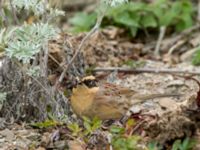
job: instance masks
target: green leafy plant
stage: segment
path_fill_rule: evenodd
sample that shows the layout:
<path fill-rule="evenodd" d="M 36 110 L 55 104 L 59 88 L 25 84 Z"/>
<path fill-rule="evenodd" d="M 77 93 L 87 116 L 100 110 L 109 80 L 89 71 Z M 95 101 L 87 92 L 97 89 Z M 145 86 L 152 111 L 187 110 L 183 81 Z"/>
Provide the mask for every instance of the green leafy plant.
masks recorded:
<path fill-rule="evenodd" d="M 2 28 L 0 31 L 0 52 L 5 50 L 5 49 L 9 42 L 12 38 L 13 36 L 13 32 L 18 28 L 16 27 L 11 27 L 13 28 L 9 28 L 5 29 L 7 28 Z"/>
<path fill-rule="evenodd" d="M 59 15 L 64 15 L 64 12 L 56 9 L 51 8 L 45 1 L 41 0 L 12 0 L 14 1 L 9 1 L 11 2 L 6 1 L 4 7 L 3 7 L 6 14 L 10 11 L 9 15 L 10 14 L 14 14 L 11 12 L 14 12 L 15 16 L 12 16 L 14 21 L 20 22 L 15 13 L 21 13 L 21 11 L 26 11 L 24 15 L 33 13 L 36 17 L 42 16 L 42 18 L 48 18 L 46 19 L 40 20 L 39 19 L 37 23 L 28 24 L 24 24 L 14 27 L 13 28 L 12 24 L 8 24 L 8 23 L 13 22 L 8 20 L 12 18 L 7 18 L 7 26 L 10 25 L 10 27 L 1 29 L 0 34 L 0 47 L 1 51 L 6 50 L 6 54 L 11 58 L 15 58 L 24 63 L 29 63 L 32 58 L 33 60 L 37 53 L 39 53 L 48 40 L 55 38 L 58 34 L 58 30 L 54 26 L 49 23 L 50 21 L 51 20 L 55 18 Z M 6 16 L 1 16 L 1 21 L 6 20 L 2 17 L 8 17 Z"/>
<path fill-rule="evenodd" d="M 45 24 L 41 23 L 37 24 L 28 25 L 26 24 L 18 28 L 12 32 L 12 38 L 11 38 L 9 43 L 7 43 L 6 53 L 10 58 L 14 58 L 13 57 L 25 63 L 29 63 L 31 59 L 34 59 L 34 56 L 41 51 L 41 49 L 45 43 L 49 40 L 53 38 L 55 38 L 58 33 L 56 29 L 53 26 L 46 23 Z"/>
<path fill-rule="evenodd" d="M 63 125 L 62 124 L 61 122 L 58 122 L 54 120 L 47 120 L 43 122 L 33 123 L 32 122 L 31 126 L 39 128 L 43 128 L 54 127 L 59 125 Z"/>
<path fill-rule="evenodd" d="M 89 118 L 85 117 L 83 117 L 83 126 L 82 126 L 75 122 L 73 123 L 68 124 L 67 127 L 72 131 L 72 135 L 75 136 L 83 137 L 86 140 L 88 140 L 88 136 L 89 138 L 96 130 L 100 129 L 102 125 L 102 121 L 97 118 L 93 118 L 91 121 Z"/>
<path fill-rule="evenodd" d="M 110 130 L 110 133 L 111 131 L 113 138 L 112 136 L 112 141 L 111 145 L 112 144 L 114 149 L 119 150 L 139 150 L 138 144 L 141 139 L 139 136 L 133 135 L 126 135 L 126 131 L 125 128 L 120 127 L 116 126 L 112 126 Z"/>
<path fill-rule="evenodd" d="M 43 2 L 39 0 L 40 1 L 36 0 L 27 0 L 29 1 L 25 0 L 13 0 L 13 6 L 19 10 L 23 8 L 24 9 L 28 11 L 32 10 L 35 14 L 36 15 L 40 15 L 44 13 L 45 13 L 46 9 L 44 4 Z"/>
<path fill-rule="evenodd" d="M 101 127 L 102 123 L 103 122 L 99 119 L 95 117 L 91 120 L 86 117 L 83 117 L 85 130 L 84 133 L 86 135 L 91 134 L 95 131 Z"/>
<path fill-rule="evenodd" d="M 31 68 L 28 69 L 30 70 L 27 70 L 27 73 L 29 76 L 38 77 L 40 76 L 40 67 L 39 66 L 35 66 Z"/>
<path fill-rule="evenodd" d="M 177 140 L 173 143 L 172 150 L 192 150 L 192 147 L 193 149 L 196 144 L 197 144 L 196 141 L 191 139 L 187 137 L 188 138 L 185 138 L 182 142 L 181 140 Z"/>
<path fill-rule="evenodd" d="M 138 30 L 140 29 L 155 28 L 159 28 L 162 26 L 170 27 L 169 26 L 175 27 L 176 31 L 181 31 L 187 28 L 192 26 L 193 22 L 192 18 L 194 14 L 194 10 L 192 6 L 192 4 L 189 0 L 177 1 L 174 2 L 166 0 L 158 0 L 149 4 L 142 2 L 132 2 L 125 4 L 117 6 L 119 7 L 110 8 L 105 16 L 106 20 L 111 20 L 110 22 L 106 21 L 102 24 L 106 25 L 110 25 L 110 24 L 126 28 L 131 32 L 132 36 L 136 35 Z M 95 24 L 94 23 L 92 19 L 86 23 L 85 22 L 85 25 L 83 20 L 88 20 L 90 15 L 91 16 L 95 15 L 93 14 L 85 14 L 79 13 L 74 16 L 82 26 L 79 27 L 76 23 L 72 22 L 71 22 L 74 27 L 77 31 L 81 31 L 81 29 L 86 29 L 91 26 Z M 73 18 L 70 20 L 74 20 Z M 81 21 L 84 23 L 80 23 Z"/>
<path fill-rule="evenodd" d="M 68 124 L 67 127 L 72 131 L 72 135 L 75 136 L 76 136 L 80 135 L 83 129 L 76 123 L 70 123 L 72 124 Z"/>
<path fill-rule="evenodd" d="M 70 23 L 74 25 L 73 29 L 72 27 L 72 32 L 76 32 L 74 33 L 88 31 L 95 23 L 97 15 L 96 13 L 88 14 L 87 14 L 83 12 L 84 13 L 77 13 L 74 17 L 69 20 Z"/>
<path fill-rule="evenodd" d="M 52 8 L 48 3 L 44 3 L 46 2 L 42 0 L 13 0 L 12 3 L 13 7 L 19 12 L 22 10 L 26 10 L 26 12 L 34 12 L 32 13 L 36 16 L 43 16 L 44 14 L 48 16 L 45 16 L 48 18 L 47 22 L 60 15 L 64 15 L 65 14 L 64 11 L 63 11 L 56 9 Z M 9 4 L 6 5 L 10 6 Z M 11 7 L 8 8 L 12 9 Z"/>
<path fill-rule="evenodd" d="M 150 142 L 150 144 L 149 142 L 147 146 L 148 150 L 162 150 L 162 146 L 160 145 L 156 142 Z"/>

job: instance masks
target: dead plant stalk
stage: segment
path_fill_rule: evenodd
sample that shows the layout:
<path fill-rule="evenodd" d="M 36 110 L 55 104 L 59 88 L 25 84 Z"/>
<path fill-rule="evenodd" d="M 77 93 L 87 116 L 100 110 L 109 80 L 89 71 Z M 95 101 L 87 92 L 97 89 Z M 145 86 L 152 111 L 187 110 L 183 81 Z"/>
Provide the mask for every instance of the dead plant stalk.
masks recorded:
<path fill-rule="evenodd" d="M 64 76 L 66 73 L 68 69 L 74 61 L 78 55 L 83 49 L 83 47 L 89 39 L 99 28 L 101 24 L 102 20 L 105 15 L 105 12 L 103 12 L 97 19 L 97 21 L 95 25 L 86 35 L 82 40 L 78 48 L 72 58 L 69 62 L 68 64 L 64 65 L 64 69 L 65 68 L 61 74 L 59 79 L 57 83 L 56 84 L 57 87 L 58 83 L 61 83 L 64 77 Z"/>
<path fill-rule="evenodd" d="M 129 68 L 113 67 L 110 67 L 106 68 L 96 68 L 92 71 L 96 73 L 97 72 L 110 72 L 114 71 L 128 73 L 158 73 L 173 74 L 182 74 L 186 75 L 184 74 L 195 75 L 200 75 L 200 71 L 183 70 L 177 69 L 179 68 L 175 69 L 165 69 L 149 68 Z"/>

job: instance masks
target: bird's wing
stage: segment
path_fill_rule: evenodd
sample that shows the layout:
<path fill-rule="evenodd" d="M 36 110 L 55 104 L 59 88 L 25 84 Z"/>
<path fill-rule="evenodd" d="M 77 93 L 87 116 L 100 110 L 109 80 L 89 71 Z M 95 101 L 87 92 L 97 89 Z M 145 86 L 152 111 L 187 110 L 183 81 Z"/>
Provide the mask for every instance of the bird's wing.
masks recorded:
<path fill-rule="evenodd" d="M 105 94 L 106 95 L 115 96 L 119 96 L 119 97 L 123 95 L 127 97 L 134 95 L 136 93 L 135 91 L 128 88 L 113 84 L 109 83 L 105 83 L 99 86 L 100 88 L 99 92 L 101 92 Z"/>
<path fill-rule="evenodd" d="M 112 101 L 110 96 L 107 96 L 99 95 L 95 97 L 95 101 L 88 111 L 87 112 L 86 111 L 84 115 L 92 117 L 96 116 L 97 117 L 103 120 L 110 119 L 118 119 L 122 117 L 125 113 L 125 109 L 122 109 L 123 107 L 119 105 L 118 101 L 117 103 Z"/>
<path fill-rule="evenodd" d="M 99 96 L 104 95 L 105 98 L 103 99 L 109 103 L 115 103 L 122 108 L 127 110 L 131 105 L 132 107 L 132 101 L 131 103 L 133 95 L 135 95 L 137 92 L 128 88 L 108 83 L 106 84 L 101 85 L 103 86 L 99 86 L 99 91 L 97 92 L 95 97 L 99 97 Z M 97 99 L 99 98 L 95 98 Z"/>

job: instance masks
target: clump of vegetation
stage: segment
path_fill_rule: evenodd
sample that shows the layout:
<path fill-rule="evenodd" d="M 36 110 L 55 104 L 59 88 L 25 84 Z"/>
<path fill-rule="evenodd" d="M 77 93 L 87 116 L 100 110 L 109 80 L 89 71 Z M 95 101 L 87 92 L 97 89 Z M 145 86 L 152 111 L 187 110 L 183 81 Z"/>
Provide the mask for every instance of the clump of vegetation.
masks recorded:
<path fill-rule="evenodd" d="M 106 13 L 105 20 L 103 24 L 104 25 L 114 25 L 126 28 L 130 31 L 131 31 L 132 36 L 135 36 L 140 29 L 145 30 L 149 28 L 153 28 L 157 29 L 161 27 L 162 26 L 170 27 L 174 27 L 176 31 L 181 31 L 193 25 L 193 16 L 195 11 L 194 10 L 191 1 L 187 0 L 179 1 L 174 2 L 166 0 L 158 0 L 148 4 L 149 3 L 139 2 L 131 2 L 127 4 L 124 4 L 114 8 L 112 8 Z M 73 31 L 76 32 L 86 31 L 90 29 L 94 24 L 97 15 L 94 13 L 89 14 L 83 13 L 77 13 L 74 17 L 70 19 L 70 21 L 73 26 Z"/>
<path fill-rule="evenodd" d="M 134 135 L 130 134 L 130 131 L 134 128 L 135 122 L 133 119 L 131 119 L 127 121 L 125 129 L 124 127 L 114 126 L 116 125 L 111 126 L 110 131 L 110 132 L 112 135 L 112 139 L 111 144 L 112 144 L 114 149 L 118 150 L 122 149 L 125 150 L 130 150 L 134 149 L 136 150 L 143 149 L 140 145 L 141 137 L 137 135 Z"/>
<path fill-rule="evenodd" d="M 22 0 L 14 0 L 12 1 L 5 1 L 1 7 L 0 26 L 1 24 L 0 37 L 0 52 L 4 53 L 6 57 L 7 56 L 4 62 L 4 66 L 1 70 L 2 74 L 1 73 L 2 78 L 6 78 L 4 86 L 0 91 L 7 93 L 7 99 L 2 102 L 4 106 L 0 110 L 4 117 L 9 120 L 9 118 L 31 118 L 30 114 L 26 111 L 32 111 L 32 113 L 37 113 L 31 117 L 35 117 L 39 120 L 42 120 L 48 116 L 48 111 L 47 107 L 55 108 L 55 100 L 51 94 L 51 97 L 48 91 L 49 87 L 46 78 L 40 81 L 43 77 L 47 77 L 48 67 L 47 62 L 48 64 L 48 42 L 53 39 L 56 39 L 60 32 L 56 25 L 52 23 L 52 20 L 55 20 L 57 16 L 64 15 L 63 11 L 55 9 L 49 6 L 48 3 L 42 0 L 28 0 L 30 1 Z M 19 92 L 14 92 L 9 90 L 14 88 L 12 87 L 14 86 L 18 87 L 16 88 L 22 90 Z M 34 90 L 38 90 L 41 92 L 35 92 L 38 94 L 31 94 Z M 4 76 L 8 76 L 13 79 L 10 80 Z M 24 96 L 20 95 L 20 92 L 25 93 Z M 29 18 L 35 18 L 31 21 L 29 21 Z M 22 105 L 26 102 L 27 106 Z M 10 77 L 8 74 L 12 74 Z M 13 110 L 9 110 L 10 107 Z"/>
<path fill-rule="evenodd" d="M 177 140 L 173 143 L 172 150 L 192 150 L 197 143 L 196 141 L 187 137 L 186 139 L 185 137 L 185 139 L 181 141 L 182 140 Z"/>
<path fill-rule="evenodd" d="M 88 138 L 91 137 L 94 132 L 101 128 L 102 124 L 102 121 L 97 118 L 94 118 L 91 120 L 85 117 L 83 119 L 83 126 L 80 125 L 75 122 L 73 123 L 68 124 L 67 127 L 72 131 L 72 135 L 76 137 L 81 137 L 87 141 L 88 141 Z"/>
<path fill-rule="evenodd" d="M 131 150 L 133 149 L 138 150 L 142 148 L 138 146 L 139 142 L 141 139 L 141 137 L 136 135 L 126 135 L 125 129 L 121 127 L 113 126 L 111 129 L 112 136 L 113 136 L 112 140 L 112 144 L 114 148 L 114 149 L 118 150 L 122 149 L 125 150 Z"/>

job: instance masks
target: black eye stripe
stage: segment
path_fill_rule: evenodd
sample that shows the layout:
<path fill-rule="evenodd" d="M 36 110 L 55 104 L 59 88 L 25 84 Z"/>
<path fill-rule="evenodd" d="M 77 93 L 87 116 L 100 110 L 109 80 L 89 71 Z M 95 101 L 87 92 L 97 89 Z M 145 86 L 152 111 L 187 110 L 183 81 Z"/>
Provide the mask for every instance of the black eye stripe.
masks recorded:
<path fill-rule="evenodd" d="M 95 80 L 85 80 L 83 81 L 79 84 L 84 84 L 90 88 L 92 87 L 96 87 L 97 85 L 97 81 Z"/>

